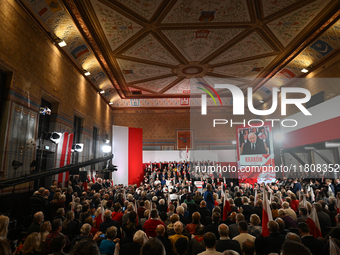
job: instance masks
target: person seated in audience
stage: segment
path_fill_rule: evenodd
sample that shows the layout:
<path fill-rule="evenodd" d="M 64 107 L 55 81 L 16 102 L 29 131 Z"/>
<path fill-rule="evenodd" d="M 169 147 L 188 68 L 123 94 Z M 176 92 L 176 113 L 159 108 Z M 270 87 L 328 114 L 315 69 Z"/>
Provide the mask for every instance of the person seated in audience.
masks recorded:
<path fill-rule="evenodd" d="M 29 235 L 28 235 L 20 252 L 20 255 L 42 255 L 42 253 L 40 251 L 40 243 L 39 234 L 36 232 L 34 232 Z"/>
<path fill-rule="evenodd" d="M 248 233 L 253 236 L 258 237 L 260 237 L 262 233 L 262 226 L 260 226 L 261 222 L 259 216 L 255 214 L 252 214 L 250 217 L 250 223 L 248 227 Z"/>
<path fill-rule="evenodd" d="M 51 255 L 66 255 L 63 251 L 66 245 L 66 240 L 65 236 L 58 236 L 54 238 L 51 243 L 51 247 L 53 252 Z"/>
<path fill-rule="evenodd" d="M 172 250 L 174 253 L 178 253 L 177 252 L 175 245 L 176 241 L 180 238 L 186 238 L 188 241 L 189 243 L 189 238 L 183 235 L 182 233 L 183 229 L 183 225 L 182 222 L 178 221 L 174 224 L 174 230 L 176 234 L 169 237 L 170 240 L 172 245 Z"/>
<path fill-rule="evenodd" d="M 165 228 L 165 224 L 162 221 L 158 219 L 158 212 L 156 209 L 152 209 L 150 219 L 149 219 L 144 223 L 143 230 L 149 238 L 150 237 L 156 237 L 156 227 L 161 224 L 162 226 L 163 224 Z"/>
<path fill-rule="evenodd" d="M 313 255 L 322 254 L 323 252 L 324 243 L 320 240 L 315 238 L 314 236 L 310 234 L 310 229 L 307 223 L 303 222 L 301 222 L 297 225 L 300 235 L 302 244 L 306 246 L 311 252 Z"/>
<path fill-rule="evenodd" d="M 52 221 L 52 229 L 50 233 L 50 234 L 47 235 L 45 241 L 45 248 L 47 253 L 49 254 L 52 252 L 51 243 L 54 237 L 64 235 L 61 233 L 62 227 L 62 223 L 61 219 L 57 219 Z M 70 241 L 68 237 L 66 236 L 65 235 L 66 243 L 66 248 L 68 249 L 70 246 Z"/>
<path fill-rule="evenodd" d="M 168 238 L 164 236 L 166 232 L 165 231 L 165 227 L 162 225 L 158 225 L 156 228 L 156 234 L 157 234 L 156 238 L 160 240 L 164 247 L 166 255 L 171 255 L 172 253 L 172 247 L 171 242 Z"/>
<path fill-rule="evenodd" d="M 184 215 L 184 207 L 182 206 L 178 206 L 176 209 L 176 211 L 179 217 L 179 220 L 185 225 L 189 224 L 190 223 L 188 218 L 185 216 Z"/>
<path fill-rule="evenodd" d="M 272 253 L 276 253 L 280 254 L 281 248 L 285 240 L 285 236 L 281 235 L 279 232 L 279 226 L 277 222 L 273 221 L 269 221 L 267 225 L 270 235 L 266 237 L 260 237 L 256 238 L 255 242 L 256 254 L 259 255 Z"/>
<path fill-rule="evenodd" d="M 142 245 L 148 241 L 148 239 L 144 231 L 140 230 L 138 230 L 134 235 L 132 243 L 127 243 L 121 246 L 120 249 L 120 255 L 140 255 L 140 252 Z"/>
<path fill-rule="evenodd" d="M 285 228 L 285 223 L 282 219 L 278 217 L 278 218 L 275 219 L 275 222 L 277 222 L 279 226 L 279 233 L 282 235 L 286 236 L 289 231 L 289 230 Z"/>
<path fill-rule="evenodd" d="M 205 252 L 206 246 L 203 239 L 204 239 L 205 230 L 203 225 L 197 225 L 195 229 L 195 236 L 191 239 L 189 243 L 188 254 L 197 255 L 197 254 L 203 252 L 204 250 Z"/>
<path fill-rule="evenodd" d="M 194 235 L 195 233 L 195 229 L 200 223 L 201 216 L 199 212 L 194 212 L 192 215 L 192 221 L 193 219 L 192 223 L 186 225 L 186 227 L 190 233 L 190 234 Z"/>
<path fill-rule="evenodd" d="M 63 223 L 62 233 L 65 235 L 66 235 L 70 238 L 68 239 L 72 239 L 78 234 L 79 226 L 79 225 L 77 221 L 74 221 L 74 213 L 73 211 L 69 211 L 66 215 L 66 218 Z"/>
<path fill-rule="evenodd" d="M 94 221 L 92 217 L 87 217 L 89 218 L 86 218 L 84 223 L 85 223 L 89 224 L 92 228 L 91 229 L 91 233 L 94 237 L 95 235 L 98 231 L 98 230 L 95 226 L 95 225 Z"/>
<path fill-rule="evenodd" d="M 214 212 L 212 218 L 212 222 L 213 220 L 212 224 L 205 226 L 205 232 L 210 232 L 214 233 L 217 239 L 219 239 L 220 235 L 219 237 L 218 227 L 220 222 L 221 217 L 220 213 L 216 212 Z M 217 208 L 219 208 L 220 207 L 215 207 L 214 210 Z"/>
<path fill-rule="evenodd" d="M 40 242 L 40 248 L 43 249 L 44 249 L 45 245 L 45 241 L 47 236 L 50 232 L 52 228 L 51 229 L 51 225 L 50 221 L 47 221 L 43 222 L 40 226 L 39 238 Z"/>
<path fill-rule="evenodd" d="M 35 232 L 39 233 L 40 231 L 40 226 L 41 224 L 44 220 L 44 216 L 43 212 L 39 211 L 34 214 L 34 216 L 32 224 L 28 227 L 27 232 L 28 235 L 34 232 Z"/>
<path fill-rule="evenodd" d="M 289 229 L 290 228 L 296 228 L 297 226 L 297 225 L 293 218 L 287 214 L 285 209 L 280 209 L 279 212 L 279 216 L 285 223 L 285 227 Z"/>
<path fill-rule="evenodd" d="M 250 221 L 250 217 L 252 213 L 253 215 L 253 208 L 249 203 L 248 197 L 244 196 L 242 199 L 242 206 L 240 208 L 239 212 L 243 214 L 246 221 L 248 222 Z"/>
<path fill-rule="evenodd" d="M 188 247 L 189 243 L 187 238 L 180 238 L 176 241 L 175 246 L 175 248 L 177 251 L 176 255 L 182 255 L 186 254 Z"/>
<path fill-rule="evenodd" d="M 306 208 L 304 207 L 300 207 L 298 211 L 299 211 L 299 215 L 297 219 L 297 223 L 302 222 L 306 222 L 308 218 L 307 212 L 308 212 Z"/>
<path fill-rule="evenodd" d="M 106 232 L 105 237 L 106 235 L 106 239 L 102 240 L 100 244 L 100 252 L 104 254 L 110 255 L 114 255 L 113 254 L 115 250 L 116 242 L 120 241 L 119 240 L 118 238 L 116 239 L 115 240 L 117 233 L 117 228 L 114 226 L 107 228 Z"/>
<path fill-rule="evenodd" d="M 237 240 L 242 248 L 242 245 L 243 241 L 248 240 L 255 242 L 255 236 L 253 236 L 248 233 L 248 226 L 246 222 L 244 221 L 240 221 L 238 224 L 239 232 L 240 234 L 234 237 L 232 240 Z"/>
<path fill-rule="evenodd" d="M 258 215 L 262 223 L 262 215 L 263 207 L 263 203 L 261 199 L 258 199 L 254 208 L 254 214 Z"/>
<path fill-rule="evenodd" d="M 98 247 L 96 241 L 89 239 L 85 239 L 81 240 L 77 243 L 74 245 L 69 254 L 70 255 L 101 255 Z"/>
<path fill-rule="evenodd" d="M 285 211 L 285 213 L 289 216 L 295 221 L 297 220 L 297 215 L 295 211 L 289 207 L 289 206 L 288 202 L 283 202 L 282 206 Z M 278 216 L 282 218 L 280 215 Z"/>
<path fill-rule="evenodd" d="M 200 215 L 200 221 L 203 225 L 207 225 L 207 219 L 210 219 L 212 215 L 212 210 L 208 210 L 206 206 L 206 202 L 205 201 L 201 201 L 200 205 L 200 209 L 199 207 L 198 211 Z"/>
<path fill-rule="evenodd" d="M 216 250 L 220 252 L 222 252 L 226 250 L 233 250 L 241 254 L 241 247 L 238 241 L 234 240 L 231 240 L 229 237 L 229 228 L 225 223 L 224 225 L 223 223 L 219 225 L 218 229 L 220 237 L 216 244 Z"/>
<path fill-rule="evenodd" d="M 146 244 L 144 244 L 142 247 L 140 253 L 140 255 L 166 255 L 166 252 L 162 243 L 159 239 L 155 238 L 153 238 L 144 243 Z"/>
<path fill-rule="evenodd" d="M 326 236 L 328 233 L 330 227 L 331 229 L 331 222 L 330 218 L 328 214 L 322 210 L 322 205 L 319 203 L 314 203 L 313 206 L 315 207 L 318 217 L 319 223 L 321 228 L 322 236 Z"/>
<path fill-rule="evenodd" d="M 300 243 L 293 241 L 288 240 L 284 242 L 282 246 L 282 250 L 280 254 L 281 255 L 312 255 L 310 251 L 307 247 Z"/>
<path fill-rule="evenodd" d="M 238 213 L 236 216 L 236 223 L 234 224 L 229 225 L 229 235 L 232 240 L 235 236 L 236 236 L 240 234 L 239 230 L 238 225 L 239 222 L 244 221 L 244 217 L 242 213 Z"/>
<path fill-rule="evenodd" d="M 104 220 L 99 226 L 99 231 L 103 233 L 105 233 L 108 228 L 112 226 L 115 226 L 117 229 L 117 238 L 121 238 L 121 234 L 120 227 L 119 223 L 111 218 L 111 211 L 109 210 L 105 210 L 104 215 Z"/>
<path fill-rule="evenodd" d="M 242 249 L 243 255 L 254 255 L 255 250 L 255 246 L 254 242 L 248 239 L 247 239 L 242 242 Z"/>
<path fill-rule="evenodd" d="M 271 208 L 272 218 L 275 220 L 278 216 L 279 218 L 278 212 L 278 208 L 276 202 L 272 202 L 270 206 Z"/>
<path fill-rule="evenodd" d="M 288 234 L 287 232 L 286 239 L 287 240 L 293 241 L 301 243 L 301 239 L 300 238 L 296 233 L 290 232 Z"/>
<path fill-rule="evenodd" d="M 206 246 L 206 251 L 198 254 L 202 255 L 221 255 L 221 253 L 215 250 L 216 242 L 216 238 L 214 234 L 210 232 L 207 233 L 205 233 L 204 238 L 205 239 L 203 239 Z"/>

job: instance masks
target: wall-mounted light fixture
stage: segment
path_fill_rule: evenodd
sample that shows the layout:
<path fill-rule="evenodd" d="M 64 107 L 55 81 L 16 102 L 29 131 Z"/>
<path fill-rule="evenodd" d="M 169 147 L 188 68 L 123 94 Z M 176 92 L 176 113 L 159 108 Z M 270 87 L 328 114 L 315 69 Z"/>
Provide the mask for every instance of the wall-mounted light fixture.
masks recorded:
<path fill-rule="evenodd" d="M 66 42 L 58 37 L 56 39 L 56 43 L 58 43 L 59 47 L 65 47 L 67 45 Z"/>
<path fill-rule="evenodd" d="M 83 72 L 85 76 L 89 76 L 91 73 L 88 71 L 84 69 L 83 68 Z"/>

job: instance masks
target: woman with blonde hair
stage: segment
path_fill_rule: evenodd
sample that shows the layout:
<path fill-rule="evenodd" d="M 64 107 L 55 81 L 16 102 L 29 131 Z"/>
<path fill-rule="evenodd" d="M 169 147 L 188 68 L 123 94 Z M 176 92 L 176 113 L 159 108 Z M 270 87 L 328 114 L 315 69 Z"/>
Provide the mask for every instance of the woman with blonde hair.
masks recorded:
<path fill-rule="evenodd" d="M 21 255 L 39 255 L 43 254 L 40 251 L 40 241 L 39 234 L 35 232 L 28 235 L 28 236 L 25 241 L 23 247 L 20 252 Z"/>
<path fill-rule="evenodd" d="M 47 221 L 43 222 L 40 226 L 40 233 L 39 231 L 40 239 L 41 243 L 45 242 L 47 235 L 50 233 L 51 229 L 51 225 L 50 221 Z"/>
<path fill-rule="evenodd" d="M 0 239 L 6 239 L 7 237 L 9 221 L 9 218 L 7 216 L 1 215 L 0 216 Z"/>

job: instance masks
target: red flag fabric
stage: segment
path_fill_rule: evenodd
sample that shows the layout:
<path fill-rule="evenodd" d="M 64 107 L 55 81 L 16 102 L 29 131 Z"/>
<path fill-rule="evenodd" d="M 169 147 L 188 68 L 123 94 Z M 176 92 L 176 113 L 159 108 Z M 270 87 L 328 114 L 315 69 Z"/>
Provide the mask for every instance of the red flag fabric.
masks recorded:
<path fill-rule="evenodd" d="M 263 202 L 262 219 L 262 236 L 264 237 L 269 236 L 269 233 L 268 226 L 267 226 L 269 221 L 273 220 L 271 211 L 268 199 L 267 193 L 264 189 Z"/>
<path fill-rule="evenodd" d="M 310 230 L 310 234 L 314 236 L 315 238 L 322 237 L 321 230 L 321 229 L 318 218 L 317 213 L 315 208 L 313 208 L 310 215 L 308 217 L 306 222 L 309 226 Z"/>
<path fill-rule="evenodd" d="M 228 213 L 232 211 L 230 204 L 228 200 L 229 199 L 225 199 L 225 204 L 223 210 L 223 220 L 226 220 L 228 217 Z"/>

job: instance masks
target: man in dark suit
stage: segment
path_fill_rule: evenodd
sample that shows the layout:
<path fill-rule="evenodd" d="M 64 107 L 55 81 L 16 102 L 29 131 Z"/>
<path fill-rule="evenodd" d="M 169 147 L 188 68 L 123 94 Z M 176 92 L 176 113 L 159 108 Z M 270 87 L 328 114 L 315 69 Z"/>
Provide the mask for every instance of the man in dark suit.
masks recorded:
<path fill-rule="evenodd" d="M 302 244 L 306 246 L 311 252 L 314 255 L 322 254 L 323 252 L 324 243 L 320 240 L 315 238 L 314 236 L 310 234 L 310 230 L 309 225 L 305 222 L 301 222 L 298 224 L 298 228 L 300 235 Z"/>
<path fill-rule="evenodd" d="M 326 236 L 328 232 L 327 229 L 331 227 L 331 222 L 330 217 L 327 213 L 322 210 L 322 205 L 319 203 L 314 203 L 313 205 L 315 208 L 317 212 L 318 217 L 320 226 L 321 228 L 322 236 Z"/>
<path fill-rule="evenodd" d="M 121 238 L 121 235 L 120 226 L 118 222 L 114 220 L 112 220 L 111 215 L 112 214 L 111 210 L 105 210 L 104 216 L 104 220 L 99 226 L 99 231 L 103 232 L 101 233 L 106 233 L 106 231 L 109 227 L 114 226 L 117 228 L 117 238 Z"/>
<path fill-rule="evenodd" d="M 250 142 L 244 143 L 243 143 L 240 150 L 242 155 L 259 154 L 268 154 L 268 149 L 267 145 L 259 142 L 257 142 L 257 138 L 256 134 L 252 133 L 251 132 L 248 136 L 248 141 Z"/>
<path fill-rule="evenodd" d="M 220 224 L 218 228 L 218 231 L 220 236 L 219 240 L 217 240 L 215 248 L 217 249 L 215 250 L 219 252 L 223 252 L 226 250 L 233 250 L 241 254 L 241 248 L 239 242 L 235 240 L 231 240 L 229 237 L 229 230 L 228 226 L 224 224 Z"/>
<path fill-rule="evenodd" d="M 165 231 L 165 227 L 163 225 L 159 225 L 156 227 L 156 231 L 157 235 L 156 238 L 160 240 L 162 243 L 165 249 L 166 253 L 166 255 L 171 255 L 172 253 L 172 247 L 170 239 L 169 239 L 166 237 L 164 237 Z"/>
<path fill-rule="evenodd" d="M 211 211 L 206 208 L 206 203 L 203 199 L 200 204 L 200 208 L 198 210 L 199 214 L 200 212 L 201 220 L 201 224 L 206 225 L 206 220 L 207 216 L 209 219 L 211 216 Z"/>
<path fill-rule="evenodd" d="M 281 235 L 279 232 L 279 226 L 277 222 L 273 221 L 269 221 L 268 225 L 268 229 L 270 233 L 270 235 L 266 237 L 260 237 L 256 238 L 255 242 L 256 254 L 259 255 L 265 254 L 274 253 L 280 254 L 281 248 L 285 240 L 285 236 Z"/>
<path fill-rule="evenodd" d="M 213 223 L 209 225 L 205 226 L 205 233 L 210 232 L 214 233 L 216 237 L 216 239 L 219 239 L 220 235 L 219 236 L 218 228 L 221 217 L 220 213 L 214 212 L 216 213 L 213 213 L 212 219 Z"/>
<path fill-rule="evenodd" d="M 102 180 L 101 178 L 97 178 L 97 179 L 96 183 L 91 186 L 91 190 L 95 190 L 98 194 L 99 190 L 101 190 L 103 188 L 102 185 Z"/>

